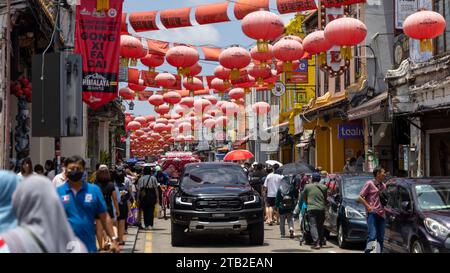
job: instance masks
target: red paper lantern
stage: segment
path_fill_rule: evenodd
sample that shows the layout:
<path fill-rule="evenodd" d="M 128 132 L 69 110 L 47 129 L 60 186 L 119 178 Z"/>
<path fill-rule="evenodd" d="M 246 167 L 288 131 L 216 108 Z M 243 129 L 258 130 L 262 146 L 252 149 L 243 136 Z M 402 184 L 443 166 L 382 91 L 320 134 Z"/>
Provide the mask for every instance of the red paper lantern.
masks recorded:
<path fill-rule="evenodd" d="M 156 85 L 161 87 L 164 89 L 168 89 L 174 87 L 176 83 L 176 77 L 173 75 L 169 73 L 159 73 L 155 78 Z"/>
<path fill-rule="evenodd" d="M 238 100 L 245 97 L 245 91 L 241 88 L 235 88 L 231 90 L 230 90 L 228 94 L 228 96 L 232 99 Z"/>
<path fill-rule="evenodd" d="M 328 51 L 328 50 L 332 48 L 333 45 L 326 39 L 324 31 L 320 30 L 322 31 L 317 31 L 310 33 L 312 34 L 307 35 L 303 41 L 303 46 L 305 51 L 313 55 Z"/>
<path fill-rule="evenodd" d="M 184 87 L 192 93 L 194 91 L 196 91 L 204 89 L 203 82 L 199 79 L 195 77 L 192 80 L 192 82 L 189 82 L 187 78 L 184 79 L 183 82 Z"/>
<path fill-rule="evenodd" d="M 246 15 L 242 21 L 242 30 L 245 35 L 253 39 L 257 40 L 257 47 L 259 52 L 268 52 L 268 42 L 276 39 L 283 34 L 284 30 L 284 26 L 283 22 L 279 16 L 271 12 L 267 11 L 256 11 Z"/>
<path fill-rule="evenodd" d="M 192 77 L 196 76 L 201 73 L 202 69 L 202 67 L 198 62 L 196 63 L 189 68 L 189 72 L 187 74 L 188 78 L 192 78 Z"/>
<path fill-rule="evenodd" d="M 280 74 L 288 71 L 284 71 L 284 63 L 282 61 L 278 61 L 276 67 L 277 71 L 276 69 L 277 74 Z M 300 64 L 300 61 L 296 60 L 291 63 L 292 67 L 292 71 L 294 71 L 298 69 Z"/>
<path fill-rule="evenodd" d="M 151 96 L 150 97 L 148 100 L 149 103 L 156 107 L 157 106 L 159 106 L 163 104 L 164 102 L 163 96 L 158 94 L 155 94 Z"/>
<path fill-rule="evenodd" d="M 142 126 L 146 126 L 147 124 L 147 119 L 145 117 L 139 116 L 141 117 L 137 117 L 133 120 L 139 122 Z"/>
<path fill-rule="evenodd" d="M 189 72 L 189 68 L 199 61 L 199 56 L 198 51 L 190 47 L 184 46 L 177 46 L 168 50 L 166 54 L 166 59 L 169 64 L 177 68 L 179 75 L 187 75 Z"/>
<path fill-rule="evenodd" d="M 222 66 L 231 70 L 230 79 L 237 79 L 240 74 L 239 70 L 245 68 L 250 64 L 251 58 L 250 53 L 245 49 L 238 46 L 233 46 L 226 49 L 220 53 L 219 57 L 219 61 Z"/>
<path fill-rule="evenodd" d="M 220 65 L 216 67 L 214 71 L 214 75 L 219 79 L 223 80 L 225 83 L 229 80 L 231 72 L 231 70 L 222 66 L 223 65 Z"/>
<path fill-rule="evenodd" d="M 204 114 L 202 117 L 202 122 L 204 123 L 206 120 L 214 118 L 212 116 L 208 114 Z"/>
<path fill-rule="evenodd" d="M 260 115 L 267 114 L 270 110 L 270 105 L 266 102 L 258 102 L 252 105 L 252 107 L 253 111 L 257 114 Z"/>
<path fill-rule="evenodd" d="M 153 133 L 150 135 L 152 139 L 153 138 L 154 140 L 158 140 L 161 139 L 161 135 L 160 134 L 155 132 L 156 133 Z"/>
<path fill-rule="evenodd" d="M 216 127 L 225 128 L 227 127 L 229 121 L 227 117 L 225 116 L 221 116 L 216 119 L 215 124 Z"/>
<path fill-rule="evenodd" d="M 127 128 L 129 130 L 134 131 L 140 129 L 142 125 L 137 121 L 132 121 L 128 123 Z"/>
<path fill-rule="evenodd" d="M 403 24 L 403 30 L 405 34 L 411 38 L 419 40 L 432 39 L 436 38 L 444 33 L 446 26 L 446 22 L 444 17 L 440 14 L 436 12 L 432 11 L 423 10 L 412 14 L 406 18 Z"/>
<path fill-rule="evenodd" d="M 217 93 L 221 93 L 225 92 L 228 88 L 224 81 L 223 80 L 218 78 L 214 78 L 211 82 L 210 87 L 211 88 Z"/>
<path fill-rule="evenodd" d="M 164 131 L 166 131 L 166 125 L 162 123 L 156 123 L 153 129 L 155 132 L 160 133 Z"/>
<path fill-rule="evenodd" d="M 239 107 L 236 103 L 230 102 L 225 102 L 220 106 L 221 110 L 224 115 L 229 116 L 236 115 L 239 111 Z"/>
<path fill-rule="evenodd" d="M 273 46 L 269 44 L 268 46 L 268 50 L 265 52 L 259 52 L 257 48 L 257 46 L 253 47 L 250 52 L 252 59 L 260 62 L 264 63 L 272 59 L 273 57 Z"/>
<path fill-rule="evenodd" d="M 203 123 L 203 125 L 207 128 L 212 129 L 214 128 L 216 124 L 215 120 L 211 118 L 212 119 L 206 119 Z"/>
<path fill-rule="evenodd" d="M 137 59 L 145 57 L 147 53 L 142 44 L 140 40 L 132 36 L 128 35 L 121 35 L 120 46 L 120 56 L 126 58 Z"/>
<path fill-rule="evenodd" d="M 151 115 L 148 115 L 144 117 L 146 118 L 148 122 L 152 122 L 155 121 L 156 117 L 155 119 L 155 116 Z"/>
<path fill-rule="evenodd" d="M 183 122 L 178 125 L 178 130 L 180 133 L 191 132 L 192 130 L 192 126 L 190 122 Z"/>
<path fill-rule="evenodd" d="M 139 137 L 145 135 L 145 132 L 142 130 L 136 130 L 135 133 L 136 136 Z"/>
<path fill-rule="evenodd" d="M 143 80 L 139 80 L 139 83 L 141 84 L 128 83 L 128 87 L 132 90 L 136 92 L 141 92 L 145 90 L 147 86 L 143 85 Z"/>
<path fill-rule="evenodd" d="M 128 87 L 124 87 L 119 90 L 119 95 L 125 100 L 133 100 L 135 96 L 135 92 Z"/>
<path fill-rule="evenodd" d="M 184 141 L 190 143 L 194 142 L 195 138 L 194 140 L 194 136 L 190 135 L 184 137 Z"/>
<path fill-rule="evenodd" d="M 205 95 L 207 96 L 203 96 L 203 98 L 209 101 L 210 101 L 211 105 L 216 105 L 218 101 L 216 97 L 212 95 Z"/>
<path fill-rule="evenodd" d="M 288 72 L 292 71 L 292 62 L 298 60 L 302 58 L 304 54 L 304 50 L 302 44 L 296 40 L 292 39 L 283 38 L 276 43 L 273 48 L 273 53 L 276 58 L 284 62 L 284 72 Z"/>
<path fill-rule="evenodd" d="M 150 71 L 154 71 L 155 67 L 159 67 L 160 66 L 164 63 L 165 59 L 165 57 L 164 55 L 154 54 L 148 54 L 143 58 L 141 58 L 141 63 L 149 68 Z"/>
<path fill-rule="evenodd" d="M 165 104 L 163 104 L 159 106 L 156 106 L 154 110 L 155 110 L 155 112 L 161 115 L 167 114 L 170 110 L 170 109 L 169 105 Z"/>
<path fill-rule="evenodd" d="M 269 66 L 265 65 L 252 65 L 248 70 L 248 74 L 255 78 L 259 85 L 260 84 L 261 85 L 262 84 L 264 79 L 269 77 L 272 76 L 271 68 Z"/>
<path fill-rule="evenodd" d="M 367 29 L 364 23 L 357 19 L 349 17 L 345 17 L 336 19 L 327 24 L 324 31 L 325 38 L 332 44 L 338 46 L 349 47 L 357 45 L 363 41 L 366 37 L 367 33 Z"/>
<path fill-rule="evenodd" d="M 182 106 L 186 107 L 187 108 L 192 108 L 194 105 L 194 98 L 192 97 L 186 97 L 182 98 L 179 104 Z M 183 112 L 186 113 L 190 110 L 188 109 L 184 109 Z"/>
<path fill-rule="evenodd" d="M 181 100 L 182 99 L 180 94 L 177 92 L 173 91 L 169 91 L 163 95 L 163 98 L 164 102 L 165 102 L 172 105 L 179 103 Z"/>
<path fill-rule="evenodd" d="M 212 106 L 212 104 L 209 100 L 205 99 L 199 99 L 194 101 L 194 111 L 197 113 L 202 113 L 208 108 Z"/>
<path fill-rule="evenodd" d="M 162 124 L 166 125 L 168 124 L 168 120 L 165 118 L 158 118 L 157 120 L 156 118 L 155 125 L 159 123 Z"/>

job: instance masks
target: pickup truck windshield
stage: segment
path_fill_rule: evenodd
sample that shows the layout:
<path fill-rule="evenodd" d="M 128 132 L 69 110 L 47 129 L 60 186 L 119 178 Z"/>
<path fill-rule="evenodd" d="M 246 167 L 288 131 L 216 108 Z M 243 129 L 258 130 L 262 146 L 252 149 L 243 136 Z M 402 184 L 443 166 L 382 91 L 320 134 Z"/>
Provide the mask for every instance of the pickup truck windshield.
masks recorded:
<path fill-rule="evenodd" d="M 244 185 L 248 184 L 248 181 L 246 175 L 240 167 L 230 166 L 223 166 L 213 165 L 211 166 L 201 166 L 190 169 L 185 172 L 181 182 L 184 187 L 196 187 L 215 185 L 230 185 L 228 186 Z"/>

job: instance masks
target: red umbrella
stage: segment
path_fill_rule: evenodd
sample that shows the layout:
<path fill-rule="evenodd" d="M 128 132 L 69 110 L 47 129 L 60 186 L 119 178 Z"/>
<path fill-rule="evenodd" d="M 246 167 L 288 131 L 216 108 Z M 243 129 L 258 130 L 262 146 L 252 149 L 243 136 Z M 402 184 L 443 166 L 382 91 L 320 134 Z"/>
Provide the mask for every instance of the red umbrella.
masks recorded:
<path fill-rule="evenodd" d="M 225 161 L 244 160 L 249 159 L 254 157 L 254 155 L 250 152 L 247 150 L 235 150 L 226 154 L 223 160 Z"/>

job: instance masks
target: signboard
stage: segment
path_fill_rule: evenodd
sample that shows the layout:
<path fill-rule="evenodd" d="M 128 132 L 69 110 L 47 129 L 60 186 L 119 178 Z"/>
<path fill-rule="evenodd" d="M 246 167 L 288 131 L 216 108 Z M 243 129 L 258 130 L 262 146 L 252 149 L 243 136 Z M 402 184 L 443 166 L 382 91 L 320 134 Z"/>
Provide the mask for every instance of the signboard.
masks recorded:
<path fill-rule="evenodd" d="M 364 137 L 364 132 L 362 124 L 340 124 L 338 127 L 338 138 L 341 139 L 363 139 Z"/>
<path fill-rule="evenodd" d="M 289 81 L 289 83 L 308 83 L 308 59 L 301 59 L 300 61 L 299 68 L 296 70 L 292 72 L 292 75 Z"/>
<path fill-rule="evenodd" d="M 76 19 L 75 51 L 83 57 L 83 68 L 82 87 L 83 101 L 88 104 L 90 108 L 97 108 L 115 99 L 118 95 L 117 91 L 119 78 L 119 55 L 121 28 L 122 0 L 109 0 L 109 9 L 106 11 L 97 11 L 97 2 L 84 0 L 77 6 Z"/>
<path fill-rule="evenodd" d="M 417 11 L 417 0 L 396 0 L 395 3 L 395 28 L 398 29 L 403 29 L 403 23 L 406 18 L 413 13 Z"/>

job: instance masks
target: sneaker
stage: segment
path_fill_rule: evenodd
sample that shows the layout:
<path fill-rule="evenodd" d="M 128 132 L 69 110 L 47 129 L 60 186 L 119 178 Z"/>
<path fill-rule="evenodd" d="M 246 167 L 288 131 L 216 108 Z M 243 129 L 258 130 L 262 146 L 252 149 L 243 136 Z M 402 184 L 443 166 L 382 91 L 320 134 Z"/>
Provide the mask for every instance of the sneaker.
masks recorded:
<path fill-rule="evenodd" d="M 280 237 L 281 238 L 285 238 L 286 237 L 283 233 Z"/>
<path fill-rule="evenodd" d="M 320 245 L 315 245 L 310 247 L 312 248 L 311 249 L 317 250 L 321 250 L 319 249 L 321 248 Z"/>
<path fill-rule="evenodd" d="M 294 230 L 290 230 L 290 238 L 293 239 L 294 237 Z"/>

